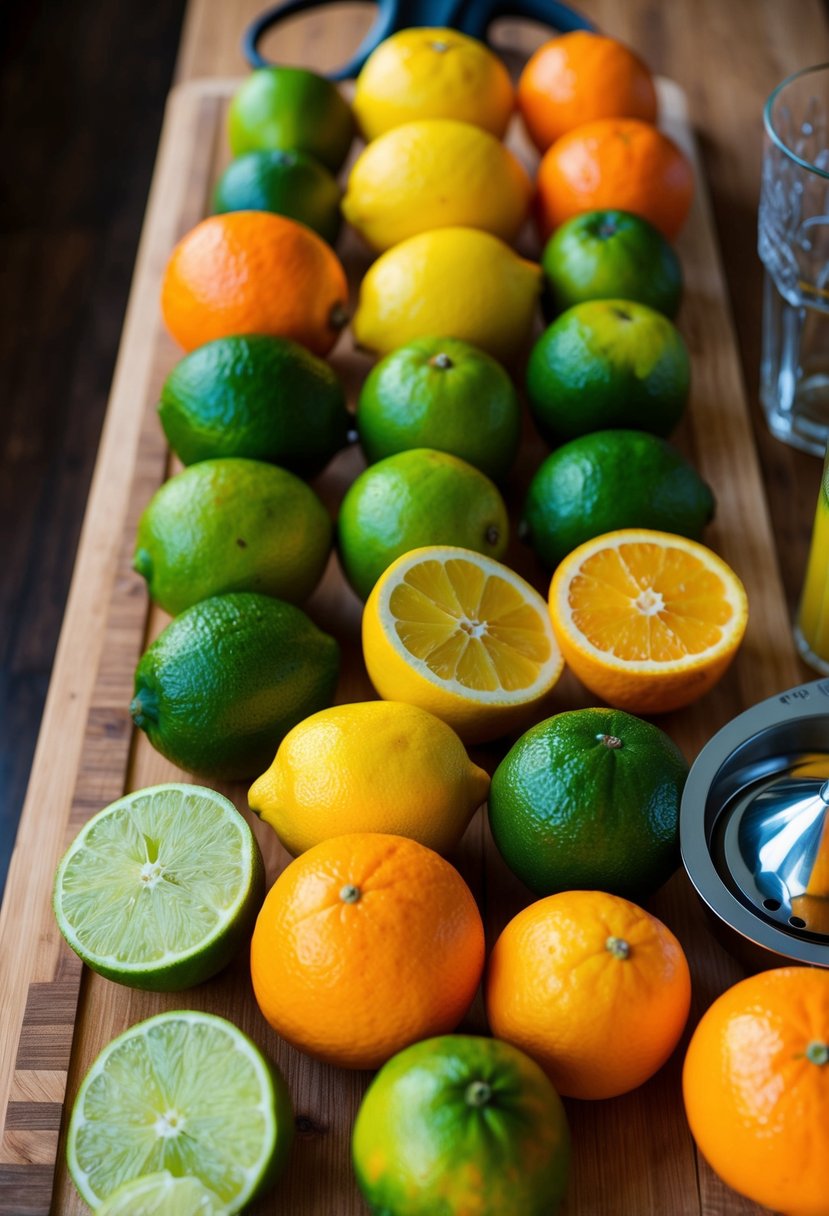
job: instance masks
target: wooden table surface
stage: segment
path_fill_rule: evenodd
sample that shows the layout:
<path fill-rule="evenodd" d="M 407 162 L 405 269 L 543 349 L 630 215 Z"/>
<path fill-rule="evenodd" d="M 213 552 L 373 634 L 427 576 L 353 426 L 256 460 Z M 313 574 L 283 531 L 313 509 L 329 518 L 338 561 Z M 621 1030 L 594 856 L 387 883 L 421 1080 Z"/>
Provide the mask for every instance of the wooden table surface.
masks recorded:
<path fill-rule="evenodd" d="M 768 435 L 756 404 L 759 349 L 760 270 L 756 255 L 756 210 L 761 144 L 760 116 L 764 97 L 777 81 L 800 66 L 829 57 L 829 33 L 824 6 L 815 0 L 745 0 L 724 5 L 712 0 L 674 0 L 670 6 L 633 0 L 623 8 L 606 0 L 594 0 L 581 6 L 603 29 L 626 40 L 639 51 L 655 71 L 679 81 L 688 95 L 710 190 L 730 298 L 740 344 L 741 360 L 771 512 L 780 567 L 788 601 L 793 605 L 801 581 L 819 474 L 819 462 L 781 445 Z M 65 804 L 71 793 L 62 776 L 76 768 L 84 733 L 71 727 L 73 705 L 88 703 L 101 641 L 94 628 L 86 628 L 88 651 L 62 643 L 55 663 L 62 676 L 50 693 L 27 802 Z M 179 64 L 179 79 L 238 74 L 245 70 L 238 49 L 241 28 L 260 5 L 254 0 L 190 0 Z M 113 540 L 87 523 L 82 540 L 78 571 L 67 611 L 69 618 L 85 613 L 90 624 L 104 626 L 107 603 L 92 603 L 83 588 L 100 583 L 113 563 Z M 265 49 L 285 60 L 325 67 L 320 23 L 318 18 L 295 22 L 281 34 L 276 52 L 272 44 Z M 704 1208 L 712 1216 L 745 1210 L 725 1193 Z M 510 28 L 503 35 L 513 47 L 534 45 L 540 33 Z M 0 1091 L 11 1073 L 10 1051 L 14 1045 L 0 1037 Z M 13 990 L 0 988 L 0 1025 L 17 1000 Z M 356 6 L 341 5 L 342 16 L 355 24 L 363 19 Z M 30 924 L 39 924 L 42 911 L 32 900 Z M 121 367 L 120 379 L 127 382 L 139 369 Z M 41 977 L 35 962 L 30 978 L 35 985 Z M 330 16 L 326 18 L 327 38 L 331 42 Z M 48 1087 L 47 1073 L 35 1080 Z"/>

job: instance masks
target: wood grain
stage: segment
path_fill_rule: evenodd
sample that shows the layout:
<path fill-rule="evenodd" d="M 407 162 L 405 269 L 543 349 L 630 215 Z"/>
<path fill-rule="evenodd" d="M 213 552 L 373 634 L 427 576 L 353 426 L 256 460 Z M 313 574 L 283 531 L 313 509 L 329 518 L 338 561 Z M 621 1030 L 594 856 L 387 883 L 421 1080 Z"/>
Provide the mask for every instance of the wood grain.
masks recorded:
<path fill-rule="evenodd" d="M 90 601 L 88 580 L 74 588 L 50 712 L 0 924 L 0 989 L 4 1028 L 0 1097 L 6 1113 L 0 1158 L 0 1213 L 16 1212 L 28 1178 L 28 1212 L 50 1211 L 44 1178 L 56 1148 L 55 1105 L 61 1102 L 68 1057 L 67 1017 L 79 979 L 79 965 L 59 941 L 48 904 L 51 876 L 61 848 L 85 818 L 125 790 L 180 776 L 140 738 L 132 740 L 126 712 L 135 662 L 145 642 L 165 624 L 163 613 L 147 610 L 144 588 L 129 568 L 136 517 L 169 468 L 154 408 L 160 381 L 178 356 L 158 320 L 156 290 L 170 245 L 203 213 L 212 182 L 224 161 L 223 115 L 230 82 L 182 87 L 171 103 L 82 549 L 78 578 L 90 580 L 98 595 Z M 749 591 L 753 615 L 744 649 L 728 678 L 702 705 L 673 716 L 666 726 L 691 757 L 715 728 L 752 702 L 798 679 L 745 405 L 705 194 L 701 189 L 680 249 L 688 280 L 688 298 L 680 322 L 693 354 L 695 375 L 692 407 L 679 439 L 718 493 L 719 516 L 712 542 L 741 573 Z M 753 1212 L 698 1163 L 681 1113 L 678 1056 L 642 1090 L 610 1103 L 568 1103 L 576 1152 L 567 1216 L 646 1216 L 665 1213 Z M 276 1194 L 251 1210 L 304 1216 L 353 1216 L 364 1211 L 349 1174 L 349 1129 L 367 1078 L 317 1065 L 276 1040 L 255 1009 L 244 958 L 227 973 L 187 996 L 188 1004 L 222 1012 L 251 1034 L 285 1070 L 301 1128 L 289 1173 Z M 68 1081 L 69 1102 L 92 1058 L 119 1030 L 182 999 L 130 991 L 84 972 Z M 693 967 L 696 1015 L 740 972 L 708 935 L 686 881 L 678 874 L 652 904 L 685 944 Z M 503 867 L 480 814 L 471 825 L 456 861 L 484 908 L 490 942 L 529 895 Z M 349 659 L 339 691 L 340 701 L 372 695 L 358 656 L 359 603 L 343 584 L 333 561 L 309 608 L 319 624 L 337 634 Z M 340 456 L 316 486 L 333 508 L 360 463 L 354 450 Z M 86 1211 L 67 1178 L 61 1155 L 51 1210 L 66 1216 Z M 663 95 L 669 127 L 692 151 L 678 92 L 665 85 Z M 333 360 L 352 390 L 367 365 L 343 340 Z M 521 499 L 522 485 L 545 451 L 526 446 L 508 494 L 514 506 Z M 255 822 L 271 876 L 288 861 L 273 836 Z M 570 680 L 563 682 L 557 708 L 586 703 L 585 694 Z M 352 280 L 367 259 L 354 240 L 342 249 Z M 511 556 L 539 586 L 543 577 L 516 543 Z M 66 776 L 77 772 L 74 794 L 68 801 Z M 468 1025 L 483 1030 L 479 1004 Z M 244 808 L 244 789 L 226 790 Z M 40 926 L 33 952 L 31 925 Z M 60 758 L 48 752 L 60 740 Z"/>

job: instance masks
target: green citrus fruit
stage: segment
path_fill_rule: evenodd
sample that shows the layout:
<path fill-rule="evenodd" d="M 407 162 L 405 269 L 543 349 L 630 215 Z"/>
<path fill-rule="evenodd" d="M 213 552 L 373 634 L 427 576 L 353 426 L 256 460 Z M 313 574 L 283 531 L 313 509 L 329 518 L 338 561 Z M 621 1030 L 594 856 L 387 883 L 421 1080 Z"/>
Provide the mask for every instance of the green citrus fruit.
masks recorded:
<path fill-rule="evenodd" d="M 340 203 L 341 191 L 329 170 L 312 156 L 294 149 L 286 150 L 279 148 L 250 152 L 234 160 L 220 178 L 214 193 L 214 211 L 218 213 L 241 210 L 252 210 L 273 212 L 306 224 L 330 244 L 335 244 L 341 225 Z"/>
<path fill-rule="evenodd" d="M 110 979 L 133 987 L 162 991 L 177 991 L 203 982 L 227 965 L 250 934 L 264 896 L 264 871 L 260 852 L 249 826 L 230 801 L 214 791 L 193 785 L 168 784 L 132 792 L 95 815 L 84 827 L 57 866 L 53 902 L 57 923 L 66 941 L 89 967 Z"/>
<path fill-rule="evenodd" d="M 233 591 L 256 591 L 295 603 L 308 597 L 320 579 L 331 548 L 332 526 L 328 512 L 309 486 L 294 475 L 273 465 L 239 458 L 227 458 L 196 463 L 161 486 L 144 511 L 139 524 L 133 566 L 146 579 L 151 598 L 173 616 L 207 597 Z"/>
<path fill-rule="evenodd" d="M 651 308 L 626 300 L 595 300 L 574 306 L 561 315 L 539 338 L 531 351 L 526 378 L 530 405 L 540 432 L 552 443 L 609 428 L 632 428 L 667 436 L 677 424 L 686 406 L 690 382 L 690 362 L 684 342 L 671 321 Z"/>
<path fill-rule="evenodd" d="M 551 570 L 579 544 L 603 533 L 631 527 L 646 527 L 700 540 L 704 527 L 714 517 L 715 501 L 710 488 L 678 451 L 666 441 L 642 431 L 608 430 L 585 435 L 566 443 L 545 459 L 530 482 L 523 512 L 523 531 L 536 553 Z"/>
<path fill-rule="evenodd" d="M 463 1035 L 448 1035 L 422 1041 L 403 1050 L 385 1064 L 366 1091 L 353 1128 L 352 1153 L 358 1184 L 372 1211 L 385 1216 L 452 1216 L 474 1212 L 476 1216 L 555 1216 L 566 1187 L 570 1152 L 569 1131 L 561 1100 L 540 1067 L 519 1049 L 500 1040 Z"/>
<path fill-rule="evenodd" d="M 520 437 L 521 417 L 518 397 L 508 373 L 489 355 L 466 342 L 450 338 L 424 338 L 413 341 L 388 355 L 374 367 L 364 383 L 357 405 L 357 427 L 367 459 L 373 462 L 407 449 L 427 447 L 449 453 L 471 463 L 496 481 L 506 475 L 516 455 Z"/>
<path fill-rule="evenodd" d="M 96 1216 L 231 1216 L 231 1209 L 221 1202 L 216 1194 L 195 1177 L 185 1176 L 175 1177 L 166 1170 L 128 1181 L 111 1194 L 96 1211 Z"/>
<path fill-rule="evenodd" d="M 597 210 L 578 215 L 561 225 L 547 243 L 541 258 L 545 276 L 544 309 L 548 319 L 579 303 L 595 299 L 625 299 L 642 303 L 673 319 L 678 311 L 682 292 L 682 266 L 672 247 L 655 227 L 642 217 L 621 210 Z"/>
<path fill-rule="evenodd" d="M 213 458 L 238 456 L 271 462 L 307 478 L 316 475 L 345 444 L 351 423 L 342 387 L 330 366 L 295 341 L 268 335 L 244 335 L 220 338 L 200 346 L 180 360 L 166 378 L 160 394 L 159 416 L 169 443 L 185 465 Z"/>
<path fill-rule="evenodd" d="M 534 726 L 517 741 L 494 772 L 490 793 L 489 818 L 495 842 L 508 866 L 535 894 L 546 895 L 565 890 L 598 889 L 640 902 L 665 882 L 679 863 L 678 826 L 679 806 L 688 766 L 676 745 L 657 727 L 622 711 L 596 708 L 561 713 Z"/>
<path fill-rule="evenodd" d="M 508 541 L 508 519 L 505 504 L 495 485 L 485 475 L 471 465 L 447 453 L 422 448 L 401 452 L 370 466 L 353 482 L 342 502 L 338 523 L 339 553 L 347 578 L 358 595 L 365 599 L 382 573 L 399 556 L 415 548 L 434 545 L 450 545 L 471 549 L 497 559 L 505 552 Z"/>
<path fill-rule="evenodd" d="M 300 721 L 331 704 L 339 670 L 339 649 L 334 639 L 319 630 L 300 609 L 269 597 L 246 592 L 213 597 L 193 606 L 172 621 L 147 650 L 136 667 L 131 714 L 136 725 L 145 731 L 154 748 L 182 769 L 226 779 L 254 778 L 269 765 L 283 736 Z"/>
<path fill-rule="evenodd" d="M 95 1211 L 129 1181 L 162 1172 L 196 1178 L 229 1210 L 237 1213 L 276 1179 L 286 1163 L 293 1134 L 293 1115 L 290 1097 L 282 1075 L 244 1034 L 224 1018 L 196 1011 L 164 1012 L 134 1025 L 104 1047 L 81 1083 L 69 1123 L 66 1152 L 70 1173 L 82 1197 Z"/>
<path fill-rule="evenodd" d="M 229 107 L 228 130 L 231 149 L 234 156 L 257 150 L 298 150 L 312 155 L 334 173 L 338 172 L 346 158 L 356 130 L 351 110 L 334 84 L 313 72 L 298 67 L 276 66 L 254 70 L 238 89 Z"/>

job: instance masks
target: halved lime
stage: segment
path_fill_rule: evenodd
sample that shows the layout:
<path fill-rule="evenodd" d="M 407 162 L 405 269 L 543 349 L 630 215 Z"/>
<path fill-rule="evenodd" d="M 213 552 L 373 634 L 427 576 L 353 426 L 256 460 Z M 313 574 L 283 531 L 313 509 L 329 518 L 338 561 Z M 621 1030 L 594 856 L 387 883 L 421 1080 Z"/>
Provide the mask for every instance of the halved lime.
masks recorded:
<path fill-rule="evenodd" d="M 175 1177 L 166 1170 L 133 1180 L 120 1187 L 97 1209 L 96 1216 L 227 1216 L 232 1211 L 195 1177 Z"/>
<path fill-rule="evenodd" d="M 177 1177 L 196 1177 L 234 1213 L 274 1180 L 286 1161 L 294 1127 L 291 1102 L 284 1080 L 247 1037 L 227 1020 L 200 1012 L 179 1011 L 157 1015 L 128 1029 L 104 1048 L 82 1082 L 70 1119 L 67 1141 L 67 1165 L 80 1194 L 94 1209 L 126 1182 L 165 1170 Z"/>
<path fill-rule="evenodd" d="M 108 978 L 130 986 L 159 991 L 176 991 L 202 982 L 226 966 L 250 932 L 264 896 L 264 869 L 257 843 L 247 823 L 229 800 L 208 788 L 174 783 L 132 792 L 104 809 L 86 824 L 61 861 L 56 872 L 53 903 L 58 925 L 69 946 L 93 969 Z"/>

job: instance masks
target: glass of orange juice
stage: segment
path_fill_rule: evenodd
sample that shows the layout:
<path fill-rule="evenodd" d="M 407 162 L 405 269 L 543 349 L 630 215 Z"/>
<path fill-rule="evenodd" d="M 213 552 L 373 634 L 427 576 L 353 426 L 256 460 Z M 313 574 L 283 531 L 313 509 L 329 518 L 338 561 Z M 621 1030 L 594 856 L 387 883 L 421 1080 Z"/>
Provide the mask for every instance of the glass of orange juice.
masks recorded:
<path fill-rule="evenodd" d="M 794 630 L 796 645 L 804 661 L 823 674 L 829 674 L 829 447 L 827 447 L 820 487 L 804 584 Z"/>

